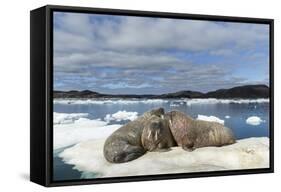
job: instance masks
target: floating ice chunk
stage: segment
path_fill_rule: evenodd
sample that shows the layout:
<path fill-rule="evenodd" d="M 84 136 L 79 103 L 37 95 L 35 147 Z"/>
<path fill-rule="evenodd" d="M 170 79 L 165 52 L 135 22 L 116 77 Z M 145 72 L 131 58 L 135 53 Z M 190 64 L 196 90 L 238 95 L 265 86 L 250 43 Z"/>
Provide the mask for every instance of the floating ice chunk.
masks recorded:
<path fill-rule="evenodd" d="M 53 100 L 54 104 L 64 104 L 81 105 L 86 104 L 84 105 L 90 104 L 101 105 L 106 104 L 110 105 L 111 104 L 117 104 L 126 105 L 142 103 L 145 104 L 151 104 L 156 105 L 164 103 L 168 103 L 170 101 L 167 99 L 57 99 Z M 184 102 L 188 105 L 201 104 L 227 104 L 234 103 L 238 104 L 257 103 L 268 103 L 269 99 L 264 98 L 256 99 L 220 99 L 211 98 L 207 99 L 184 99 L 184 101 L 181 100 L 175 100 L 181 102 L 180 104 L 184 104 Z"/>
<path fill-rule="evenodd" d="M 136 119 L 138 116 L 138 112 L 128 112 L 124 110 L 125 111 L 119 111 L 111 115 L 112 114 L 107 114 L 104 119 L 104 120 L 108 122 L 113 120 L 117 121 L 128 120 L 132 121 Z"/>
<path fill-rule="evenodd" d="M 170 106 L 173 107 L 179 107 L 180 105 L 181 104 L 171 103 Z"/>
<path fill-rule="evenodd" d="M 62 104 L 81 105 L 87 105 L 89 104 L 100 105 L 109 104 L 107 105 L 114 104 L 126 105 L 135 104 L 139 104 L 139 103 L 156 105 L 169 102 L 168 100 L 160 99 L 55 99 L 54 102 L 54 104 Z"/>
<path fill-rule="evenodd" d="M 141 100 L 139 101 L 140 103 L 149 104 L 157 104 L 168 103 L 169 101 L 168 100 L 160 99 L 149 99 L 145 100 Z"/>
<path fill-rule="evenodd" d="M 230 103 L 239 104 L 258 103 L 268 103 L 269 101 L 269 99 L 262 98 L 258 99 L 220 99 L 210 98 L 208 99 L 186 99 L 185 101 L 187 105 L 204 104 L 232 104 Z"/>
<path fill-rule="evenodd" d="M 179 107 L 181 105 L 185 104 L 185 101 L 182 99 L 177 99 L 173 100 L 170 100 L 170 107 Z"/>
<path fill-rule="evenodd" d="M 83 117 L 87 117 L 88 115 L 88 113 L 60 113 L 54 112 L 53 115 L 53 123 L 56 124 L 67 124 L 72 123 L 76 120 Z"/>
<path fill-rule="evenodd" d="M 197 118 L 197 120 L 201 120 L 206 121 L 216 122 L 222 124 L 224 124 L 224 120 L 220 119 L 217 117 L 213 116 L 209 116 L 201 115 L 199 114 Z"/>
<path fill-rule="evenodd" d="M 116 164 L 110 163 L 106 161 L 103 155 L 103 149 L 104 139 L 96 140 L 91 140 L 83 142 L 65 150 L 58 155 L 68 164 L 74 165 L 74 168 L 85 173 L 94 173 L 96 177 L 115 177 L 124 176 L 147 175 L 161 174 L 182 173 L 208 171 L 231 170 L 245 169 L 268 168 L 269 166 L 269 138 L 265 137 L 261 137 L 259 138 L 251 138 L 239 140 L 235 144 L 221 147 L 211 147 L 199 148 L 191 152 L 187 152 L 180 147 L 173 147 L 169 152 L 149 152 L 137 159 L 126 163 Z M 90 179 L 91 175 L 92 174 L 88 174 Z"/>
<path fill-rule="evenodd" d="M 265 122 L 265 120 L 262 120 L 260 117 L 256 116 L 250 116 L 252 117 L 248 117 L 246 120 L 246 123 L 254 126 L 260 125 L 262 122 Z"/>
<path fill-rule="evenodd" d="M 231 117 L 228 115 L 226 115 L 225 118 L 228 119 Z"/>
<path fill-rule="evenodd" d="M 58 149 L 64 147 L 65 147 L 84 141 L 91 139 L 95 139 L 106 138 L 113 132 L 120 127 L 122 126 L 117 124 L 115 125 L 108 125 L 107 122 L 99 120 L 93 120 L 86 118 L 79 118 L 72 123 L 66 124 L 55 124 L 54 127 L 54 139 L 53 146 L 54 144 L 54 149 Z"/>
<path fill-rule="evenodd" d="M 108 104 L 106 105 L 116 104 L 123 105 L 140 104 L 138 103 L 156 105 L 167 103 L 171 100 L 167 99 L 56 99 L 52 102 L 54 102 L 54 104 L 61 104 L 82 105 L 89 105 L 87 104 L 101 105 Z M 269 99 L 262 98 L 258 99 L 220 99 L 210 98 L 208 99 L 192 99 L 176 100 L 173 101 L 179 101 L 181 105 L 182 104 L 186 103 L 187 105 L 202 104 L 228 104 L 233 103 L 238 104 L 259 103 L 268 103 Z"/>

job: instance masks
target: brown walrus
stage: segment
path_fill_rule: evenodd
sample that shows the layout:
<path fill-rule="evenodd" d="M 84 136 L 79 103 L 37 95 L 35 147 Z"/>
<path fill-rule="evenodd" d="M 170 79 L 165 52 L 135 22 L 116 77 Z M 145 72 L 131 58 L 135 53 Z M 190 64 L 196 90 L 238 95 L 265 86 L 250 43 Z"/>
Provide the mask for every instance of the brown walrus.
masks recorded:
<path fill-rule="evenodd" d="M 114 132 L 106 139 L 103 152 L 106 160 L 112 163 L 121 163 L 133 160 L 143 155 L 148 151 L 167 151 L 170 147 L 178 145 L 187 150 L 193 150 L 197 148 L 211 146 L 221 146 L 235 143 L 235 139 L 231 130 L 221 124 L 214 122 L 195 120 L 180 111 L 172 111 L 164 114 L 164 108 L 158 108 L 145 113 L 137 119 L 126 124 Z"/>
<path fill-rule="evenodd" d="M 141 156 L 148 150 L 154 150 L 161 145 L 161 139 L 166 138 L 164 137 L 155 138 L 155 142 L 160 142 L 156 145 L 150 148 L 150 144 L 153 144 L 153 142 L 149 142 L 143 138 L 143 140 L 145 147 L 143 146 L 142 139 L 143 131 L 146 126 L 146 130 L 144 136 L 148 136 L 146 134 L 151 129 L 151 134 L 155 135 L 157 133 L 158 135 L 158 127 L 166 124 L 161 121 L 164 121 L 160 118 L 164 116 L 164 108 L 158 108 L 145 113 L 141 116 L 137 118 L 137 119 L 126 124 L 114 132 L 106 139 L 103 150 L 104 156 L 106 160 L 112 163 L 121 163 L 130 161 L 135 159 Z M 151 126 L 149 125 L 150 121 L 152 124 Z M 164 131 L 160 129 L 161 133 Z"/>
<path fill-rule="evenodd" d="M 167 119 L 165 119 L 163 114 L 161 117 L 159 117 L 154 115 L 150 117 L 150 118 L 145 124 L 141 139 L 142 143 L 142 145 L 146 150 L 151 151 L 168 151 L 171 147 L 176 145 L 176 144 L 173 137 L 169 127 L 169 123 Z"/>
<path fill-rule="evenodd" d="M 221 146 L 235 143 L 235 138 L 231 130 L 223 125 L 216 122 L 211 122 L 199 120 L 194 120 L 194 119 L 179 111 L 172 111 L 165 114 L 165 118 L 168 119 L 171 132 L 178 146 L 180 146 L 186 150 L 193 150 L 197 148 L 211 146 Z"/>

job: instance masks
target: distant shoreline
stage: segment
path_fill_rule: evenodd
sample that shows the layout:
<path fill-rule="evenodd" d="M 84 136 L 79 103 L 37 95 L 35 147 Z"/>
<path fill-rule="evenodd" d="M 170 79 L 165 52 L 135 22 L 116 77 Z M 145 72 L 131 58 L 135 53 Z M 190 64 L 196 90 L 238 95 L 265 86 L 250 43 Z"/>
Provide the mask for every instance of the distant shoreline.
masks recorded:
<path fill-rule="evenodd" d="M 128 94 L 105 94 L 92 91 L 88 90 L 80 91 L 75 90 L 69 91 L 59 91 L 55 90 L 53 93 L 53 98 L 58 99 L 109 99 L 113 98 L 126 99 L 177 99 L 188 98 L 193 99 L 191 98 L 204 99 L 212 98 L 221 99 L 250 99 L 269 98 L 269 87 L 266 85 L 262 85 L 251 85 L 239 86 L 227 89 L 220 89 L 204 93 L 196 91 L 185 90 L 172 93 L 162 94 L 157 95 L 149 94 L 140 95 Z"/>

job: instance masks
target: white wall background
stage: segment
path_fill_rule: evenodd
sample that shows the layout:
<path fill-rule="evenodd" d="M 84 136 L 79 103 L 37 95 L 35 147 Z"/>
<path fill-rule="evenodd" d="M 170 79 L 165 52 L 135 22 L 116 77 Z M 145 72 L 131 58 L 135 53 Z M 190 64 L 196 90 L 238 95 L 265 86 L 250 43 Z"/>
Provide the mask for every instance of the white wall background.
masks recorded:
<path fill-rule="evenodd" d="M 53 0 L 32 0 L 20 1 L 10 0 L 1 2 L 0 11 L 0 47 L 1 51 L 0 60 L 0 115 L 1 119 L 0 130 L 0 191 L 62 191 L 97 191 L 150 191 L 154 190 L 159 191 L 173 191 L 177 190 L 184 191 L 225 191 L 229 192 L 236 191 L 273 191 L 280 187 L 281 176 L 280 157 L 280 129 L 281 99 L 281 90 L 279 84 L 281 80 L 280 52 L 281 48 L 280 40 L 281 28 L 280 21 L 281 17 L 279 1 L 275 0 L 257 0 L 253 1 L 239 0 L 213 0 L 209 1 L 205 0 L 195 0 L 191 1 L 183 0 L 172 0 L 168 1 L 160 0 L 90 0 L 86 1 L 64 0 L 57 1 Z M 275 24 L 275 120 L 275 174 L 267 174 L 235 176 L 204 178 L 172 180 L 127 183 L 64 187 L 54 188 L 48 189 L 32 183 L 28 181 L 29 175 L 29 11 L 45 4 L 55 4 L 96 7 L 160 11 L 205 14 L 254 17 L 275 18 Z"/>

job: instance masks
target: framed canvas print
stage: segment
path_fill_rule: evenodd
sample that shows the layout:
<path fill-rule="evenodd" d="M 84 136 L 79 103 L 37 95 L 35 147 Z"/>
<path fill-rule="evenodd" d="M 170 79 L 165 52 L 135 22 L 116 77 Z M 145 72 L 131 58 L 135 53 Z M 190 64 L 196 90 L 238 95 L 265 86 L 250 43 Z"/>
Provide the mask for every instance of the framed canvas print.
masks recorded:
<path fill-rule="evenodd" d="M 57 6 L 49 5 L 31 11 L 31 134 L 30 175 L 31 181 L 46 186 L 53 186 L 164 179 L 216 176 L 273 172 L 273 19 L 268 19 L 187 14 Z"/>

